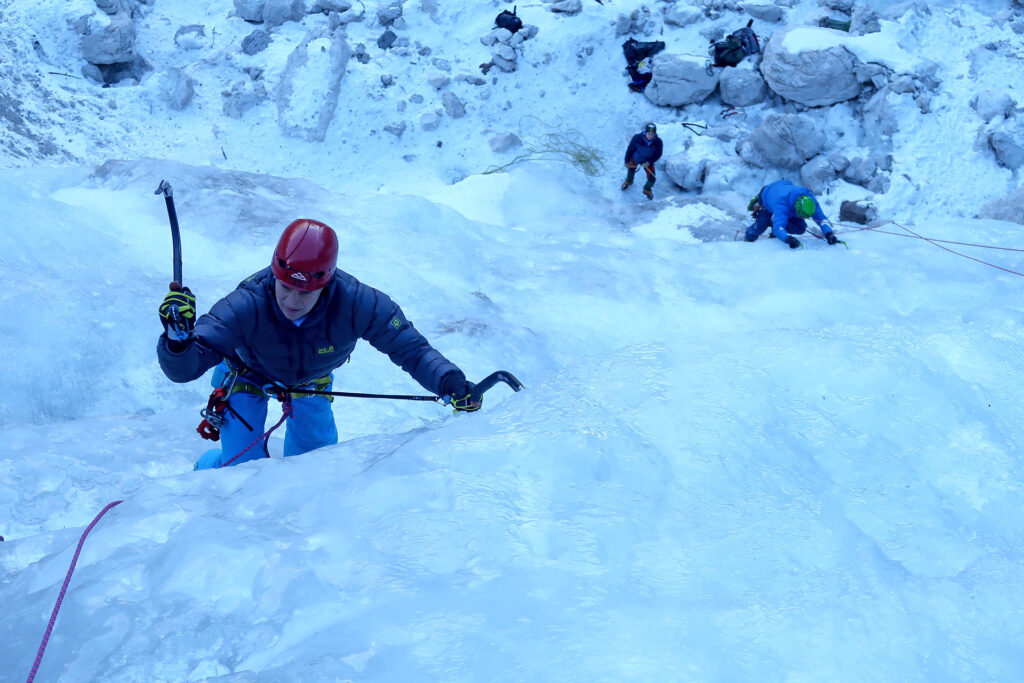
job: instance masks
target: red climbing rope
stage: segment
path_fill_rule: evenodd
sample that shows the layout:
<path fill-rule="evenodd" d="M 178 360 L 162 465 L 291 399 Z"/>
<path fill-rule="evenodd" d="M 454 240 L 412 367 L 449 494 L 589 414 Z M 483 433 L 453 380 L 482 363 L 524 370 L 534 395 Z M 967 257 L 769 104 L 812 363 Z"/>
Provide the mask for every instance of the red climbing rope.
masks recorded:
<path fill-rule="evenodd" d="M 282 400 L 282 416 L 278 422 L 234 456 L 217 467 L 226 467 L 236 460 L 262 440 L 264 445 L 264 451 L 269 458 L 269 453 L 268 444 L 271 433 L 283 424 L 286 419 L 292 415 L 292 403 L 290 398 L 286 398 Z"/>
<path fill-rule="evenodd" d="M 864 230 L 920 239 L 948 252 L 1008 273 L 1024 277 L 1024 273 L 1000 266 L 974 257 L 944 246 L 946 244 L 1004 250 L 1009 251 L 1024 252 L 1024 249 L 1019 249 L 948 241 L 929 238 L 918 234 L 901 224 L 892 222 L 890 223 L 910 234 L 898 233 L 880 230 L 876 227 L 857 228 L 853 231 L 864 231 Z"/>
<path fill-rule="evenodd" d="M 51 615 L 32 667 L 26 682 L 31 683 L 35 677 L 41 662 L 56 619 L 70 582 L 86 537 L 105 513 L 124 501 L 118 500 L 107 504 L 95 517 L 82 533 L 70 565 Z"/>

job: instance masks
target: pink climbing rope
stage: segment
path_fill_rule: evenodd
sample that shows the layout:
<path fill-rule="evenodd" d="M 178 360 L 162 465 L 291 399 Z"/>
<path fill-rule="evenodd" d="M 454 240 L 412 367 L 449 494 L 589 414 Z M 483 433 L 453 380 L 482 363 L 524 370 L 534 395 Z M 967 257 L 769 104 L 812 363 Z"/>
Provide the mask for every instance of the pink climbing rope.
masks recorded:
<path fill-rule="evenodd" d="M 124 501 L 118 500 L 107 504 L 95 517 L 82 533 L 56 602 L 51 615 L 28 678 L 26 683 L 32 683 L 38 670 L 54 625 L 78 560 L 86 537 L 105 513 Z"/>
<path fill-rule="evenodd" d="M 286 419 L 292 415 L 292 404 L 290 399 L 285 399 L 282 403 L 282 416 L 276 424 L 258 437 L 251 443 L 234 456 L 217 467 L 226 467 L 239 458 L 250 449 L 262 440 L 263 440 L 266 457 L 270 457 L 269 454 L 268 444 L 271 433 L 279 427 Z"/>

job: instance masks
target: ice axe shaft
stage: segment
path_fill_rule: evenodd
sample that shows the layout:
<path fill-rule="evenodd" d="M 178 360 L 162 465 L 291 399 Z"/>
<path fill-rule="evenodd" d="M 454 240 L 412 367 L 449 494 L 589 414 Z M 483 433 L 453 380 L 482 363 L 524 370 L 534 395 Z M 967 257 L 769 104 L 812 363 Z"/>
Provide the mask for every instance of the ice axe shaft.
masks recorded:
<path fill-rule="evenodd" d="M 177 289 L 173 286 L 176 282 L 179 286 L 183 286 L 182 277 L 182 263 L 180 234 L 179 225 L 173 198 L 173 191 L 171 185 L 165 180 L 161 180 L 159 185 L 153 194 L 163 194 L 170 224 L 172 241 L 173 259 L 173 279 L 171 289 Z"/>
<path fill-rule="evenodd" d="M 153 194 L 163 194 L 171 230 L 173 262 L 173 278 L 169 286 L 170 291 L 181 291 L 183 286 L 181 246 L 179 225 L 173 198 L 173 189 L 167 181 L 162 179 Z M 187 328 L 176 305 L 171 305 L 169 309 L 169 313 L 176 338 L 180 340 L 187 338 L 188 334 Z"/>

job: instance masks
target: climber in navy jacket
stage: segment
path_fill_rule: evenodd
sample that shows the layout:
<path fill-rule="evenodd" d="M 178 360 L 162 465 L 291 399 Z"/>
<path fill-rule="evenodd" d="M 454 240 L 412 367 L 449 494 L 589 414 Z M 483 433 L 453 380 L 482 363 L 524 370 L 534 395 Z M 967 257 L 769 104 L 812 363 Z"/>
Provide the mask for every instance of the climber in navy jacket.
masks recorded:
<path fill-rule="evenodd" d="M 647 180 L 643 188 L 644 195 L 649 199 L 653 199 L 653 193 L 652 189 L 656 181 L 654 163 L 662 157 L 663 147 L 662 141 L 657 135 L 657 127 L 652 121 L 645 125 L 644 131 L 633 136 L 627 148 L 625 155 L 625 164 L 627 168 L 627 177 L 620 187 L 624 191 L 632 185 L 637 167 L 643 167 L 647 176 Z"/>
<path fill-rule="evenodd" d="M 238 456 L 262 431 L 266 421 L 268 397 L 286 389 L 330 390 L 334 370 L 347 361 L 359 338 L 368 341 L 434 395 L 451 397 L 456 410 L 475 411 L 479 406 L 468 401 L 473 387 L 462 371 L 433 348 L 388 296 L 336 268 L 339 242 L 333 229 L 318 221 L 300 218 L 286 227 L 276 247 L 271 266 L 252 275 L 212 307 L 209 313 L 195 319 L 195 297 L 186 289 L 171 289 L 159 310 L 165 329 L 156 347 L 160 366 L 170 380 L 181 383 L 195 380 L 215 365 L 214 386 L 226 386 L 228 405 L 220 431 L 222 448 L 207 452 L 196 464 L 197 470 L 244 462 L 264 455 L 262 448 L 252 448 Z M 287 422 L 284 455 L 294 455 L 338 442 L 338 432 L 327 396 L 291 394 L 291 416 Z"/>

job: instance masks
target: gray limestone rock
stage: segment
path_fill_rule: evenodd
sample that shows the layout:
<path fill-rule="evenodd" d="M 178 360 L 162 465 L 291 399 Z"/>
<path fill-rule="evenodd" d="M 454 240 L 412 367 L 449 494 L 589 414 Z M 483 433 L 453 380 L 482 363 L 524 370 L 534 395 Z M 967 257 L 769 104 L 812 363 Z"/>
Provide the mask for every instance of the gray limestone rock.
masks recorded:
<path fill-rule="evenodd" d="M 489 141 L 489 145 L 492 151 L 497 154 L 505 153 L 511 149 L 522 145 L 521 139 L 513 133 L 508 132 L 506 133 L 493 136 Z"/>
<path fill-rule="evenodd" d="M 427 79 L 428 84 L 436 90 L 440 91 L 441 90 L 449 85 L 451 81 L 450 77 L 440 73 L 436 73 L 429 76 Z"/>
<path fill-rule="evenodd" d="M 431 131 L 435 130 L 440 126 L 441 120 L 441 116 L 435 112 L 428 112 L 423 114 L 422 114 L 419 120 L 420 126 L 424 131 Z"/>
<path fill-rule="evenodd" d="M 179 48 L 185 50 L 190 50 L 204 48 L 209 46 L 210 41 L 205 32 L 205 27 L 199 23 L 180 27 L 176 32 L 174 36 L 175 45 Z"/>
<path fill-rule="evenodd" d="M 177 68 L 169 68 L 161 74 L 158 91 L 161 98 L 170 109 L 177 111 L 183 110 L 191 101 L 194 95 L 194 81 Z"/>
<path fill-rule="evenodd" d="M 652 80 L 644 91 L 645 96 L 656 105 L 678 107 L 704 101 L 717 88 L 719 76 L 716 72 L 709 76 L 705 67 L 705 60 L 688 55 L 662 53 L 651 58 L 652 72 Z"/>
<path fill-rule="evenodd" d="M 1009 116 L 1018 103 L 1008 92 L 996 90 L 986 90 L 978 93 L 971 101 L 971 105 L 980 117 L 987 122 L 999 116 Z"/>
<path fill-rule="evenodd" d="M 844 200 L 840 205 L 839 221 L 845 223 L 854 223 L 866 225 L 877 219 L 878 214 L 876 207 L 865 201 L 855 201 Z"/>
<path fill-rule="evenodd" d="M 289 55 L 275 95 L 279 125 L 286 135 L 311 141 L 323 141 L 336 109 L 341 85 L 351 53 L 342 30 L 331 32 L 324 28 L 311 30 Z M 329 54 L 329 73 L 326 78 L 320 73 L 319 58 L 315 67 L 310 65 L 310 52 L 318 54 L 325 51 Z"/>
<path fill-rule="evenodd" d="M 402 16 L 402 6 L 400 2 L 394 2 L 378 7 L 377 14 L 379 22 L 383 26 L 391 26 L 398 18 Z"/>
<path fill-rule="evenodd" d="M 243 39 L 241 46 L 243 53 L 250 55 L 254 55 L 264 50 L 270 44 L 271 40 L 270 34 L 261 29 L 256 29 Z"/>
<path fill-rule="evenodd" d="M 266 0 L 263 11 L 263 21 L 265 26 L 268 30 L 290 21 L 301 21 L 305 16 L 305 8 L 303 0 Z"/>
<path fill-rule="evenodd" d="M 822 194 L 827 187 L 837 176 L 837 172 L 830 160 L 828 155 L 818 155 L 809 161 L 801 167 L 800 172 L 801 181 L 803 185 L 816 194 Z"/>
<path fill-rule="evenodd" d="M 991 132 L 988 142 L 995 154 L 998 161 L 1001 165 L 1011 169 L 1019 169 L 1024 166 L 1024 120 L 1017 118 L 1013 118 L 1001 124 Z"/>
<path fill-rule="evenodd" d="M 745 161 L 759 167 L 772 166 L 795 169 L 800 167 L 823 150 L 826 139 L 817 122 L 806 116 L 795 114 L 772 114 L 767 117 L 763 123 L 737 145 L 737 152 Z"/>
<path fill-rule="evenodd" d="M 133 61 L 136 56 L 135 50 L 136 36 L 135 26 L 129 14 L 116 14 L 105 25 L 99 22 L 88 22 L 84 28 L 85 32 L 81 39 L 82 56 L 88 62 L 98 65 L 108 65 Z"/>
<path fill-rule="evenodd" d="M 842 46 L 833 46 L 823 49 L 802 50 L 791 52 L 787 49 L 787 37 L 793 35 L 793 44 L 800 44 L 803 37 L 814 38 L 806 32 L 828 32 L 828 29 L 813 27 L 800 27 L 775 33 L 765 48 L 761 67 L 761 71 L 769 87 L 783 97 L 808 107 L 827 106 L 857 97 L 863 88 L 858 77 L 859 60 Z"/>
<path fill-rule="evenodd" d="M 466 114 L 466 110 L 465 106 L 458 96 L 450 91 L 445 91 L 442 96 L 442 102 L 447 115 L 454 119 L 463 118 Z"/>
<path fill-rule="evenodd" d="M 234 82 L 230 89 L 222 93 L 224 100 L 222 107 L 223 113 L 230 118 L 239 119 L 252 109 L 268 98 L 268 95 L 262 81 L 243 80 Z"/>
<path fill-rule="evenodd" d="M 234 7 L 239 17 L 248 22 L 261 23 L 263 20 L 263 10 L 267 0 L 233 0 Z"/>
<path fill-rule="evenodd" d="M 754 18 L 761 21 L 771 22 L 773 23 L 782 21 L 784 17 L 784 9 L 776 4 L 764 3 L 754 3 L 752 2 L 743 4 L 742 8 L 745 13 Z"/>
<path fill-rule="evenodd" d="M 722 69 L 719 78 L 720 95 L 723 103 L 737 107 L 745 107 L 762 102 L 767 97 L 768 89 L 766 84 L 759 71 L 747 68 L 736 67 Z"/>
<path fill-rule="evenodd" d="M 569 15 L 574 15 L 582 11 L 582 0 L 560 0 L 552 4 L 551 4 L 549 9 L 553 12 L 566 14 Z"/>
<path fill-rule="evenodd" d="M 1024 225 L 1024 211 L 1020 208 L 1024 206 L 1024 186 L 1003 197 L 989 201 L 980 208 L 977 218 L 1000 220 Z"/>

